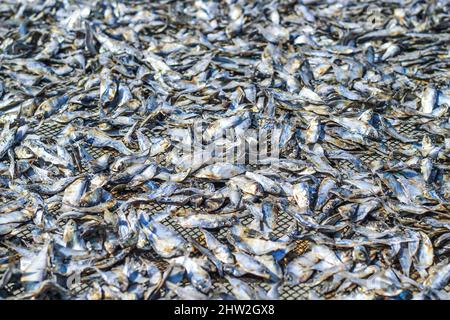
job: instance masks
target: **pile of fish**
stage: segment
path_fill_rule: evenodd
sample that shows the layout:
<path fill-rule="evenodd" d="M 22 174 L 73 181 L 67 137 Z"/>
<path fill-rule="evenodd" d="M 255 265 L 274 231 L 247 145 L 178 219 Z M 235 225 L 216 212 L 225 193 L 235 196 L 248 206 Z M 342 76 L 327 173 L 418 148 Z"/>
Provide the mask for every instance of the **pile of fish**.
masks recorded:
<path fill-rule="evenodd" d="M 264 0 L 181 1 L 25 0 L 1 0 L 0 5 L 0 299 L 320 299 L 449 299 L 450 261 L 450 80 L 450 18 L 448 1 Z M 197 151 L 214 145 L 214 152 Z"/>

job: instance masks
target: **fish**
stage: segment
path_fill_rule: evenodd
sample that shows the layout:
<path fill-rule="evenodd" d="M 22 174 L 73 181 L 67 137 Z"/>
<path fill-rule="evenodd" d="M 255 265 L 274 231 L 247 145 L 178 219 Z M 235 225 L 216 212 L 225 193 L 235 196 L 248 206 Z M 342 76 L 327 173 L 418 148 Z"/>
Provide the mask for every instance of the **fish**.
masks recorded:
<path fill-rule="evenodd" d="M 305 143 L 309 144 L 313 144 L 317 142 L 321 133 L 321 127 L 320 118 L 318 117 L 314 117 L 309 124 L 305 134 Z"/>
<path fill-rule="evenodd" d="M 218 1 L 170 2 L 170 13 L 166 2 L 120 1 L 29 1 L 19 6 L 15 0 L 3 0 L 0 5 L 1 71 L 0 92 L 0 299 L 163 299 L 239 299 L 266 300 L 292 297 L 322 299 L 448 299 L 450 236 L 449 128 L 450 90 L 448 82 L 448 12 L 445 1 L 391 1 L 364 3 L 357 1 Z"/>
<path fill-rule="evenodd" d="M 272 254 L 281 259 L 281 257 L 287 254 L 293 248 L 290 241 L 276 241 L 268 240 L 261 238 L 248 236 L 247 233 L 252 231 L 238 225 L 235 225 L 230 228 L 228 236 L 228 241 L 240 250 L 248 253 L 257 255 Z"/>
<path fill-rule="evenodd" d="M 233 264 L 234 260 L 234 258 L 231 251 L 227 245 L 221 242 L 212 234 L 206 230 L 201 229 L 202 234 L 204 235 L 206 244 L 207 246 L 220 261 L 225 264 Z"/>
<path fill-rule="evenodd" d="M 51 245 L 48 241 L 42 245 L 42 246 L 39 250 L 35 252 L 13 245 L 13 249 L 17 251 L 21 256 L 20 266 L 21 276 L 21 282 L 23 282 L 27 292 L 31 292 L 41 285 L 42 282 L 46 279 L 47 273 L 47 269 L 49 262 L 49 255 L 50 253 Z"/>
<path fill-rule="evenodd" d="M 310 205 L 311 207 L 310 198 L 310 192 L 309 185 L 306 183 L 302 182 L 297 184 L 296 184 L 293 189 L 293 198 L 295 201 L 297 205 L 299 212 L 303 214 L 310 214 Z"/>
<path fill-rule="evenodd" d="M 218 215 L 210 213 L 201 213 L 189 212 L 184 215 L 175 215 L 174 220 L 180 225 L 185 228 L 191 228 L 198 227 L 204 229 L 215 229 L 224 227 L 228 227 L 233 225 L 238 222 L 239 217 L 235 213 L 221 214 Z"/>
<path fill-rule="evenodd" d="M 270 269 L 256 259 L 252 256 L 242 252 L 235 252 L 233 254 L 235 258 L 236 262 L 236 266 L 228 266 L 230 267 L 225 266 L 225 271 L 234 275 L 238 275 L 249 274 L 269 280 L 274 280 L 274 276 Z"/>
<path fill-rule="evenodd" d="M 434 257 L 434 253 L 433 246 L 430 239 L 425 233 L 421 232 L 419 237 L 421 238 L 414 265 L 420 276 L 424 278 L 428 275 L 427 270 L 433 263 Z"/>
<path fill-rule="evenodd" d="M 7 153 L 10 148 L 14 145 L 16 136 L 16 128 L 10 128 L 8 124 L 7 126 L 5 126 L 0 134 L 0 159 L 2 159 Z"/>
<path fill-rule="evenodd" d="M 255 181 L 260 184 L 264 191 L 273 194 L 280 194 L 282 191 L 281 186 L 275 181 L 259 173 L 251 172 L 252 171 L 248 171 L 244 173 L 246 177 L 251 179 Z"/>
<path fill-rule="evenodd" d="M 40 184 L 31 184 L 27 186 L 28 189 L 41 195 L 55 195 L 63 191 L 79 177 L 67 177 L 54 182 L 50 185 Z"/>
<path fill-rule="evenodd" d="M 230 276 L 225 276 L 226 280 L 231 284 L 232 288 L 232 292 L 237 299 L 242 300 L 250 300 L 255 299 L 255 293 L 251 286 L 244 281 Z"/>
<path fill-rule="evenodd" d="M 125 155 L 131 155 L 132 151 L 125 146 L 123 142 L 114 139 L 105 134 L 98 129 L 92 128 L 94 129 L 89 129 L 85 132 L 81 131 L 80 133 L 84 138 L 87 143 L 95 147 L 108 147 L 112 148 Z"/>
<path fill-rule="evenodd" d="M 216 163 L 205 167 L 201 169 L 193 175 L 198 178 L 218 180 L 228 179 L 241 174 L 246 171 L 245 166 L 241 165 L 237 165 L 228 163 Z"/>
<path fill-rule="evenodd" d="M 80 204 L 81 198 L 86 191 L 87 187 L 88 181 L 85 177 L 81 177 L 76 180 L 72 181 L 64 190 L 64 193 L 62 201 L 65 204 L 73 206 L 79 206 Z"/>
<path fill-rule="evenodd" d="M 210 277 L 208 272 L 204 270 L 194 258 L 180 257 L 174 259 L 174 263 L 181 265 L 186 269 L 187 276 L 192 285 L 198 290 L 203 293 L 207 293 L 211 290 L 212 284 Z"/>
<path fill-rule="evenodd" d="M 308 281 L 315 271 L 312 268 L 313 265 L 319 261 L 313 255 L 303 255 L 296 258 L 289 262 L 290 263 L 286 266 L 285 273 L 285 278 L 287 282 L 291 285 L 297 285 L 304 282 Z"/>
<path fill-rule="evenodd" d="M 422 92 L 421 103 L 421 111 L 428 114 L 432 113 L 437 103 L 437 101 L 439 93 L 436 89 L 431 86 L 429 86 L 425 88 L 426 89 Z"/>
<path fill-rule="evenodd" d="M 141 213 L 139 219 L 141 225 L 142 231 L 146 236 L 157 253 L 167 258 L 183 255 L 184 251 L 188 249 L 187 242 L 183 238 L 170 228 L 169 228 L 158 222 L 152 220 L 148 220 L 145 215 Z"/>

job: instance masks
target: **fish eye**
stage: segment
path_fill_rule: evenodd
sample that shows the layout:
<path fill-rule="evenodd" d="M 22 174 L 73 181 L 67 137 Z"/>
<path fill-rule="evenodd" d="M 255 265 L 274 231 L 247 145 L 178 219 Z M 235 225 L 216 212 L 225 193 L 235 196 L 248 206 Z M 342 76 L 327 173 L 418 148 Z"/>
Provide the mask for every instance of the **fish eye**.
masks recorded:
<path fill-rule="evenodd" d="M 287 281 L 288 282 L 292 282 L 293 280 L 293 276 L 289 273 L 287 274 L 286 274 L 285 278 Z"/>

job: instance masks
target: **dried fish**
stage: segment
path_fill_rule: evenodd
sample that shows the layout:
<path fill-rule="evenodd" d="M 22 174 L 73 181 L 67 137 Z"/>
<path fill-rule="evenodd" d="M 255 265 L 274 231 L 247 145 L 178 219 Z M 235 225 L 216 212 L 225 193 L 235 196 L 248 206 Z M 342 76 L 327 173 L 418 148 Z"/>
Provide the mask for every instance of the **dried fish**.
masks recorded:
<path fill-rule="evenodd" d="M 359 299 L 449 299 L 450 212 L 450 155 L 449 14 L 448 1 L 247 1 L 124 1 L 2 0 L 0 10 L 0 299 L 283 299 L 295 289 L 302 298 Z"/>

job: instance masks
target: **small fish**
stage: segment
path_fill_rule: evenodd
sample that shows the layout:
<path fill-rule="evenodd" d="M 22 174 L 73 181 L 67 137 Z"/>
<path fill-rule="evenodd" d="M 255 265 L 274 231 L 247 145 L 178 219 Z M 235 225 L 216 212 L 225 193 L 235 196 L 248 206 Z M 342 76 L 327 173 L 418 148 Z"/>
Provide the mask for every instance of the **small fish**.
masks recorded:
<path fill-rule="evenodd" d="M 300 213 L 305 214 L 310 214 L 311 201 L 310 200 L 310 191 L 309 186 L 306 182 L 302 182 L 297 184 L 296 184 L 293 189 L 293 198 L 296 202 Z"/>
<path fill-rule="evenodd" d="M 201 267 L 197 261 L 197 259 L 184 257 L 177 257 L 179 258 L 174 258 L 174 262 L 178 264 L 183 266 L 186 270 L 187 276 L 192 285 L 201 292 L 207 293 L 211 290 L 212 286 L 212 282 L 208 272 Z"/>
<path fill-rule="evenodd" d="M 17 129 L 14 128 L 10 128 L 9 125 L 5 126 L 0 134 L 0 159 L 2 159 L 7 153 L 10 148 L 12 148 L 15 142 Z"/>
<path fill-rule="evenodd" d="M 222 243 L 215 238 L 211 233 L 205 230 L 201 229 L 201 231 L 205 237 L 205 241 L 207 246 L 219 260 L 225 264 L 233 264 L 234 260 L 234 258 L 230 250 L 227 245 Z"/>
<path fill-rule="evenodd" d="M 422 93 L 421 100 L 421 110 L 423 113 L 430 114 L 432 113 L 434 109 L 437 104 L 438 94 L 439 94 L 437 90 L 433 87 L 431 86 L 427 86 Z"/>
<path fill-rule="evenodd" d="M 232 287 L 232 292 L 237 299 L 242 300 L 251 300 L 255 299 L 255 295 L 254 291 L 249 284 L 245 282 L 242 280 L 229 276 L 225 276 L 225 277 Z"/>
<path fill-rule="evenodd" d="M 306 253 L 304 255 L 297 257 L 289 263 L 286 267 L 285 274 L 285 278 L 287 282 L 291 285 L 297 285 L 305 282 L 309 280 L 315 271 L 312 267 L 319 261 L 314 255 Z"/>
<path fill-rule="evenodd" d="M 236 225 L 231 227 L 227 238 L 229 242 L 244 252 L 257 255 L 272 254 L 279 258 L 287 254 L 293 248 L 292 244 L 288 241 L 274 241 L 262 239 L 255 237 L 251 237 L 246 234 L 248 230 L 240 226 Z"/>
<path fill-rule="evenodd" d="M 0 3 L 1 72 L 0 81 L 0 299 L 133 299 L 221 299 L 284 300 L 287 291 L 304 287 L 312 299 L 449 299 L 450 208 L 450 123 L 448 117 L 450 108 L 448 10 L 446 1 L 315 1 L 199 1 L 98 1 L 4 1 Z"/>
<path fill-rule="evenodd" d="M 65 204 L 72 206 L 80 206 L 80 204 L 81 198 L 86 191 L 87 189 L 88 181 L 86 177 L 81 177 L 72 182 L 65 188 L 63 197 L 62 202 Z"/>
<path fill-rule="evenodd" d="M 246 274 L 246 273 L 269 280 L 274 278 L 274 276 L 270 270 L 263 264 L 250 255 L 242 252 L 233 253 L 236 261 L 237 267 L 236 272 Z"/>
<path fill-rule="evenodd" d="M 233 177 L 241 174 L 245 172 L 246 170 L 244 165 L 238 165 L 227 163 L 215 163 L 217 164 L 212 164 L 201 169 L 193 175 L 196 176 L 194 177 L 214 180 L 218 180 L 229 179 Z"/>
<path fill-rule="evenodd" d="M 319 138 L 321 131 L 321 127 L 320 118 L 318 117 L 314 117 L 310 122 L 306 131 L 305 136 L 305 143 L 309 144 L 313 144 L 317 142 Z"/>
<path fill-rule="evenodd" d="M 424 278 L 428 275 L 427 270 L 433 263 L 434 259 L 434 252 L 432 243 L 428 236 L 424 233 L 420 231 L 420 238 L 421 238 L 414 265 L 416 269 L 422 278 Z"/>
<path fill-rule="evenodd" d="M 237 223 L 238 219 L 238 215 L 234 213 L 224 214 L 219 214 L 201 213 L 189 212 L 182 216 L 173 216 L 174 220 L 180 225 L 185 228 L 192 228 L 197 227 L 205 229 L 213 229 L 232 226 Z"/>
<path fill-rule="evenodd" d="M 183 255 L 188 246 L 186 241 L 174 231 L 168 227 L 167 227 L 162 224 L 147 218 L 144 214 L 141 214 L 139 219 L 142 229 L 141 229 L 144 233 L 154 249 L 158 254 L 166 258 L 169 258 Z"/>

